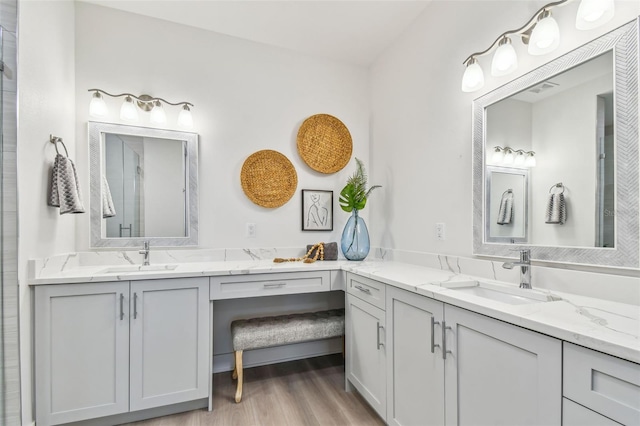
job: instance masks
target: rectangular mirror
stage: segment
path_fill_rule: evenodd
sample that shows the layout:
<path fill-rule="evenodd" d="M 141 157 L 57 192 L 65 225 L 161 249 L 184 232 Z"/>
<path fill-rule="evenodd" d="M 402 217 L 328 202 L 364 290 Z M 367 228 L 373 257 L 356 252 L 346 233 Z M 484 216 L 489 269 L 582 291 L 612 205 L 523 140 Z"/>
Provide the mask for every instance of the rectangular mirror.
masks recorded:
<path fill-rule="evenodd" d="M 529 171 L 524 169 L 488 166 L 486 177 L 486 199 L 487 213 L 485 217 L 485 233 L 488 242 L 523 243 L 528 243 L 528 203 Z"/>
<path fill-rule="evenodd" d="M 638 211 L 638 22 L 632 22 L 597 39 L 517 79 L 474 101 L 474 254 L 512 257 L 510 244 L 525 244 L 532 249 L 532 258 L 538 260 L 626 267 L 639 267 Z M 528 173 L 527 196 L 528 209 L 524 232 L 516 231 L 515 224 L 497 225 L 501 196 L 496 194 L 495 168 L 506 166 Z M 517 234 L 526 235 L 522 239 L 514 238 Z M 535 162 L 525 160 L 531 156 L 535 157 Z M 507 226 L 515 233 L 508 235 Z"/>
<path fill-rule="evenodd" d="M 89 122 L 89 133 L 91 164 L 91 234 L 93 247 L 123 247 L 140 246 L 144 240 L 156 246 L 174 246 L 197 245 L 197 134 L 105 123 Z"/>

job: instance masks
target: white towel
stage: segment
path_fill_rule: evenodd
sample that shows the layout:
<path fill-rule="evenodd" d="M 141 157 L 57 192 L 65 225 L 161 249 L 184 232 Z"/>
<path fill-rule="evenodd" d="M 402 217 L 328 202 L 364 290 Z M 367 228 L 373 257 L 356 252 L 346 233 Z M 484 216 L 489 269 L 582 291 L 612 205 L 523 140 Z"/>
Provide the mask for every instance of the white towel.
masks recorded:
<path fill-rule="evenodd" d="M 116 216 L 116 213 L 109 185 L 107 180 L 105 176 L 103 176 L 102 181 L 102 212 L 103 218 L 113 217 Z"/>
<path fill-rule="evenodd" d="M 84 213 L 85 211 L 82 200 L 75 166 L 71 159 L 60 154 L 57 154 L 52 168 L 48 205 L 60 208 L 60 214 L 73 213 Z"/>
<path fill-rule="evenodd" d="M 502 225 L 508 225 L 512 223 L 514 214 L 513 201 L 513 193 L 511 189 L 504 192 L 501 199 L 499 208 L 497 224 Z"/>
<path fill-rule="evenodd" d="M 546 213 L 545 223 L 550 224 L 565 224 L 567 217 L 567 212 L 566 201 L 563 193 L 555 193 L 549 195 Z"/>

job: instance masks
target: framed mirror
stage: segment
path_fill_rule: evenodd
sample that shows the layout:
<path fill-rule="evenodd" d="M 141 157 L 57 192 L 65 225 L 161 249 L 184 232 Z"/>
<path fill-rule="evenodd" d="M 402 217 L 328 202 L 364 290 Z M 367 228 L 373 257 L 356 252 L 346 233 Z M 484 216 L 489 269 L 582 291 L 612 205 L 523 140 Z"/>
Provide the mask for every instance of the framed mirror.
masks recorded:
<path fill-rule="evenodd" d="M 473 188 L 474 254 L 491 256 L 512 257 L 513 244 L 525 245 L 531 249 L 532 259 L 553 262 L 638 268 L 639 264 L 638 109 L 638 21 L 633 21 L 475 100 L 473 106 Z M 510 224 L 498 225 L 502 193 L 495 194 L 505 187 L 504 175 L 496 176 L 496 170 L 507 166 L 528 175 L 523 201 L 512 199 L 513 207 L 517 202 L 527 205 L 523 234 L 516 227 L 516 215 Z M 512 227 L 513 235 L 502 235 L 508 232 L 506 226 Z M 518 234 L 524 238 L 509 238 Z M 505 184 L 515 186 L 515 181 Z"/>
<path fill-rule="evenodd" d="M 91 233 L 91 247 L 126 247 L 141 246 L 144 241 L 149 241 L 152 246 L 192 246 L 198 243 L 198 175 L 197 134 L 191 133 L 96 122 L 89 122 Z"/>

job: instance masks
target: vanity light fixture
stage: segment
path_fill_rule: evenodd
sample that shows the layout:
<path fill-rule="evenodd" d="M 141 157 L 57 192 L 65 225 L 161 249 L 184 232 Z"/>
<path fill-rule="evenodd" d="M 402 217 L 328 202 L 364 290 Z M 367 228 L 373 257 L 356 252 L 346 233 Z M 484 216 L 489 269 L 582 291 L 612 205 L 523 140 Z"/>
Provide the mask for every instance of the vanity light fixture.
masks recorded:
<path fill-rule="evenodd" d="M 515 149 L 508 147 L 495 146 L 493 150 L 490 153 L 490 158 L 489 163 L 496 165 L 514 166 L 520 168 L 531 168 L 536 166 L 535 151 L 527 151 L 520 149 Z"/>
<path fill-rule="evenodd" d="M 178 118 L 177 122 L 180 127 L 189 128 L 193 128 L 193 119 L 191 113 L 192 104 L 186 101 L 173 103 L 161 98 L 144 95 L 137 96 L 129 93 L 125 93 L 114 95 L 99 89 L 89 89 L 93 94 L 89 108 L 89 115 L 100 118 L 107 116 L 108 112 L 107 106 L 102 95 L 106 95 L 114 98 L 125 97 L 124 101 L 120 109 L 120 118 L 125 121 L 131 122 L 135 122 L 139 120 L 138 108 L 146 112 L 150 112 L 150 122 L 159 125 L 165 124 L 167 120 L 167 116 L 164 108 L 164 104 L 174 106 L 182 106 Z"/>
<path fill-rule="evenodd" d="M 496 76 L 504 76 L 516 70 L 518 66 L 518 59 L 510 36 L 514 35 L 519 36 L 524 44 L 528 46 L 528 53 L 532 55 L 544 55 L 556 49 L 560 43 L 560 33 L 558 25 L 552 15 L 552 9 L 563 6 L 574 0 L 558 0 L 542 7 L 520 28 L 504 32 L 484 51 L 473 53 L 463 62 L 465 69 L 462 81 L 462 92 L 474 92 L 484 87 L 484 75 L 477 58 L 490 54 L 495 51 L 491 65 L 491 75 Z M 595 28 L 608 22 L 613 16 L 615 11 L 614 0 L 581 0 L 576 17 L 576 27 L 581 30 L 586 30 Z"/>

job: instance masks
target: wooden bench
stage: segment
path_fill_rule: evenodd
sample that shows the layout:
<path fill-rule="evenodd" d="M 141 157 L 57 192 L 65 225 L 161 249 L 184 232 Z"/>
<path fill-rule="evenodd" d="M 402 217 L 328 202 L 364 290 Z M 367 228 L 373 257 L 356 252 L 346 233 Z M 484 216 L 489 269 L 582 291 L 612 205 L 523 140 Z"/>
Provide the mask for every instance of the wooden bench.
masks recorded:
<path fill-rule="evenodd" d="M 242 355 L 245 350 L 264 348 L 344 336 L 345 324 L 345 309 L 337 309 L 324 311 L 238 320 L 231 322 L 231 332 L 233 344 L 235 363 L 232 378 L 238 380 L 235 401 L 239 404 L 242 396 L 243 374 Z"/>

